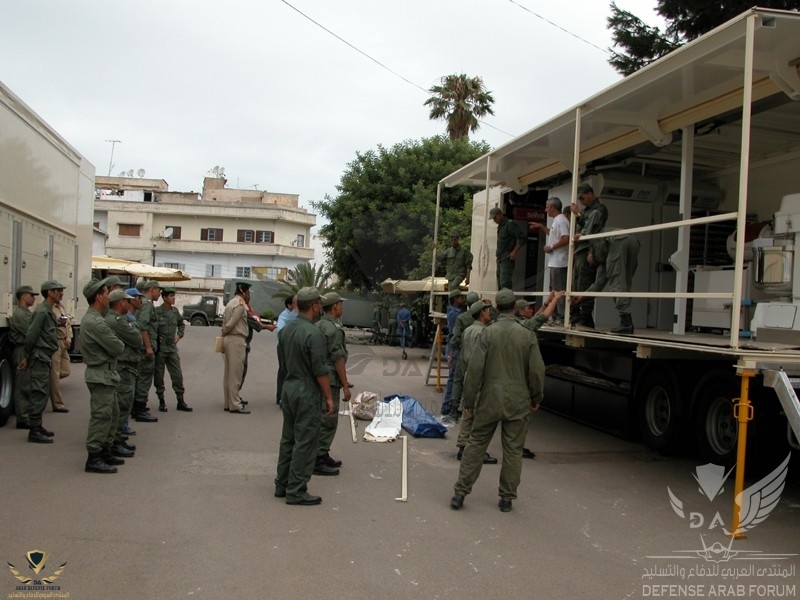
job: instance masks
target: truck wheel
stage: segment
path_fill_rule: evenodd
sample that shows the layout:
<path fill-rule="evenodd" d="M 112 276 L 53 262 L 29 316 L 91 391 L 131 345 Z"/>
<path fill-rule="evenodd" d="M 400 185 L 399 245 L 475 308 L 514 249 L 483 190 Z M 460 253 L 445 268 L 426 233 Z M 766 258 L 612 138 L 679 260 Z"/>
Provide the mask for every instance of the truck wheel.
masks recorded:
<path fill-rule="evenodd" d="M 681 391 L 676 379 L 670 368 L 650 368 L 643 374 L 637 389 L 639 428 L 643 439 L 649 447 L 660 452 L 667 453 L 673 450 L 679 440 L 679 426 L 682 398 Z"/>
<path fill-rule="evenodd" d="M 13 412 L 13 391 L 14 367 L 4 339 L 0 341 L 0 371 L 0 427 L 4 426 Z"/>
<path fill-rule="evenodd" d="M 733 399 L 739 396 L 736 377 L 727 372 L 717 372 L 709 375 L 698 386 L 693 406 L 695 436 L 699 452 L 703 459 L 718 465 L 731 465 L 736 461 L 738 425 L 733 412 Z"/>
<path fill-rule="evenodd" d="M 208 324 L 205 318 L 201 316 L 193 316 L 190 322 L 192 326 L 207 326 Z"/>

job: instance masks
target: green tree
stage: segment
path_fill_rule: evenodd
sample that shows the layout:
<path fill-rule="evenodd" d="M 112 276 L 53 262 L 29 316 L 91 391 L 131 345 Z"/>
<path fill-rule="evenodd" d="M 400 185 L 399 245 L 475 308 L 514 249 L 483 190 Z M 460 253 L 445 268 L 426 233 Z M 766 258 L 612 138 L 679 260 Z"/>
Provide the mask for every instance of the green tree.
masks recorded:
<path fill-rule="evenodd" d="M 430 88 L 431 97 L 424 104 L 431 107 L 430 112 L 430 119 L 444 119 L 447 123 L 447 133 L 451 139 L 468 139 L 469 133 L 477 131 L 479 127 L 479 119 L 488 114 L 494 115 L 492 107 L 494 99 L 491 93 L 487 91 L 481 77 L 469 77 L 465 74 L 453 74 L 441 78 L 441 83 Z"/>
<path fill-rule="evenodd" d="M 383 147 L 356 154 L 356 158 L 348 165 L 337 187 L 338 195 L 313 204 L 314 209 L 328 221 L 319 230 L 328 254 L 328 267 L 345 287 L 364 291 L 377 289 L 385 278 L 406 278 L 419 265 L 428 251 L 427 274 L 430 274 L 430 250 L 434 226 L 437 184 L 440 179 L 489 151 L 488 144 L 437 136 L 416 141 L 402 142 L 388 149 Z M 440 227 L 446 239 L 448 228 L 459 227 L 464 237 L 469 234 L 468 215 L 464 216 L 464 207 L 472 193 L 471 189 L 462 186 L 442 189 Z"/>
<path fill-rule="evenodd" d="M 323 294 L 332 291 L 333 287 L 329 285 L 330 279 L 330 273 L 325 269 L 324 265 L 318 265 L 316 269 L 309 263 L 300 263 L 294 269 L 289 269 L 286 277 L 286 281 L 281 282 L 283 287 L 272 295 L 275 298 L 285 298 L 289 296 L 296 295 L 298 291 L 304 287 L 316 287 Z"/>
<path fill-rule="evenodd" d="M 666 22 L 666 30 L 662 32 L 659 28 L 648 26 L 633 14 L 618 7 L 615 2 L 610 3 L 611 13 L 608 19 L 608 26 L 612 31 L 614 46 L 620 48 L 620 52 L 613 50 L 609 62 L 620 74 L 629 75 L 685 43 L 692 40 L 722 24 L 754 6 L 753 0 L 657 0 L 656 11 Z M 757 3 L 759 7 L 789 10 L 800 10 L 800 0 L 762 0 Z"/>

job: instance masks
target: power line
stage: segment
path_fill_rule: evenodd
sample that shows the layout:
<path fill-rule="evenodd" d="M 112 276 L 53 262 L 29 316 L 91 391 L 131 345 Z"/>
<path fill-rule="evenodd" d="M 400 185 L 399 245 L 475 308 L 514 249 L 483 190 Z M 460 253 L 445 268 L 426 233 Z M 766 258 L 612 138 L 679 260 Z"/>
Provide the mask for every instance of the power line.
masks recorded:
<path fill-rule="evenodd" d="M 575 38 L 599 50 L 605 54 L 611 54 L 609 50 L 600 47 L 588 40 L 570 31 L 545 17 L 533 11 L 514 0 L 508 0 L 508 1 L 536 17 Z"/>

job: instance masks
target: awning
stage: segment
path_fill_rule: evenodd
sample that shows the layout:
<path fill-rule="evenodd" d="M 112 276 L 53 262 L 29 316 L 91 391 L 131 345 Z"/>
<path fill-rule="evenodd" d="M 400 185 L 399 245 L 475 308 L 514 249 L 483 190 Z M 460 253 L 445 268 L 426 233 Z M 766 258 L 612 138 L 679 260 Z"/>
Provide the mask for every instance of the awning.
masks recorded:
<path fill-rule="evenodd" d="M 447 279 L 443 277 L 438 277 L 434 279 L 429 277 L 419 280 L 402 280 L 386 279 L 381 284 L 382 291 L 387 294 L 413 294 L 431 292 L 433 287 L 433 292 L 446 292 L 448 283 Z"/>
<path fill-rule="evenodd" d="M 162 267 L 156 267 L 141 263 L 119 259 L 107 256 L 92 256 L 92 269 L 104 270 L 111 273 L 126 274 L 161 281 L 186 281 L 192 279 L 189 275 L 182 272 L 181 270 Z"/>

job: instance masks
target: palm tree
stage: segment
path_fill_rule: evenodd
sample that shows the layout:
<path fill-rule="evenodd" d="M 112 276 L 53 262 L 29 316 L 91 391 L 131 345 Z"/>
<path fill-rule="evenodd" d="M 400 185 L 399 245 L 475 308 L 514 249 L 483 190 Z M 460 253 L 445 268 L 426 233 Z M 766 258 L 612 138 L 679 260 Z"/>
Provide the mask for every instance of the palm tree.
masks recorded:
<path fill-rule="evenodd" d="M 441 78 L 441 84 L 433 86 L 429 91 L 433 95 L 423 104 L 431 106 L 430 119 L 445 119 L 447 123 L 447 133 L 451 139 L 467 139 L 470 132 L 475 132 L 479 127 L 479 119 L 487 114 L 493 115 L 492 105 L 495 99 L 486 89 L 481 77 L 469 77 L 465 74 L 453 74 Z"/>
<path fill-rule="evenodd" d="M 334 289 L 329 285 L 330 273 L 325 270 L 323 265 L 319 265 L 316 269 L 309 263 L 300 263 L 293 269 L 289 269 L 285 281 L 281 282 L 283 287 L 272 295 L 275 298 L 285 298 L 289 296 L 296 295 L 298 291 L 304 287 L 316 287 L 322 295 Z"/>

